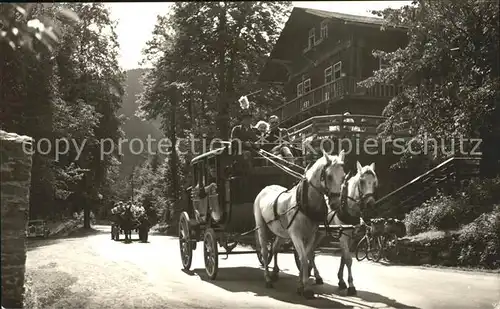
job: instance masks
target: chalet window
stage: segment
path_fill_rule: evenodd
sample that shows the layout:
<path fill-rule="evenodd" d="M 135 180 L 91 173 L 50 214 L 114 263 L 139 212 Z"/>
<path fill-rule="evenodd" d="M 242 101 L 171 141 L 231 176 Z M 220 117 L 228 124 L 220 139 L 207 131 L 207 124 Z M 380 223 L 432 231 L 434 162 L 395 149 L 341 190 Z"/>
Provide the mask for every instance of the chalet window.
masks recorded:
<path fill-rule="evenodd" d="M 311 91 L 311 80 L 310 78 L 306 80 L 304 80 L 303 84 L 303 88 L 304 94 L 309 93 L 307 92 Z"/>
<path fill-rule="evenodd" d="M 337 80 L 341 78 L 342 74 L 341 75 L 342 66 L 342 62 L 340 61 L 333 65 L 333 80 Z"/>
<path fill-rule="evenodd" d="M 333 78 L 333 75 L 332 66 L 330 66 L 324 70 L 325 84 L 332 82 Z"/>
<path fill-rule="evenodd" d="M 381 58 L 379 58 L 379 68 L 380 70 L 384 69 L 388 67 L 390 67 L 389 61 L 385 60 L 384 60 Z"/>
<path fill-rule="evenodd" d="M 297 87 L 297 97 L 299 97 L 303 95 L 304 93 L 304 86 L 302 82 L 298 84 Z"/>
<path fill-rule="evenodd" d="M 321 22 L 321 26 L 320 37 L 322 39 L 324 39 L 328 37 L 328 22 L 329 21 L 325 20 Z"/>
<path fill-rule="evenodd" d="M 314 47 L 315 39 L 315 28 L 313 28 L 309 30 L 308 44 L 308 48 L 312 48 L 313 45 Z"/>

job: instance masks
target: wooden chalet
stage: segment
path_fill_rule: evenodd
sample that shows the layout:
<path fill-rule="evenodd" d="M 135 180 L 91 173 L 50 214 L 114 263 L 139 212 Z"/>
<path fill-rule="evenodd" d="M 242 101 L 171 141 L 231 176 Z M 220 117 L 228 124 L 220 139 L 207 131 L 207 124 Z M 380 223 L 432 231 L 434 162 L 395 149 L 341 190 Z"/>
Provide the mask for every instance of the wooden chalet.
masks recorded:
<path fill-rule="evenodd" d="M 385 119 L 381 114 L 390 99 L 403 90 L 395 85 L 379 84 L 369 88 L 358 87 L 357 83 L 373 75 L 375 71 L 388 65 L 372 55 L 373 50 L 394 51 L 408 44 L 405 28 L 385 28 L 383 18 L 358 16 L 304 8 L 294 8 L 259 77 L 259 82 L 283 84 L 285 91 L 285 102 L 272 112 L 280 117 L 282 127 L 287 127 L 293 140 L 299 141 L 309 137 L 316 145 L 325 137 L 333 140 L 347 138 L 360 141 L 365 138 L 377 136 L 377 127 Z M 441 187 L 446 183 L 456 184 L 457 180 L 477 174 L 478 158 L 460 158 L 452 157 L 421 175 L 408 169 L 400 173 L 389 168 L 399 160 L 399 156 L 387 148 L 385 153 L 371 154 L 364 151 L 348 154 L 346 160 L 347 170 L 355 171 L 355 162 L 359 160 L 364 165 L 375 161 L 380 182 L 377 205 L 379 214 L 394 215 L 402 218 L 405 213 L 435 193 L 436 187 Z M 400 130 L 396 135 L 408 137 L 408 131 Z M 350 112 L 350 116 L 342 116 L 346 112 Z"/>
<path fill-rule="evenodd" d="M 398 91 L 397 87 L 390 85 L 377 85 L 368 89 L 358 87 L 356 83 L 373 75 L 373 72 L 387 64 L 371 55 L 373 50 L 393 51 L 407 44 L 405 29 L 395 28 L 380 29 L 384 21 L 379 18 L 365 17 L 304 8 L 294 8 L 259 78 L 263 83 L 279 83 L 284 84 L 287 102 L 273 112 L 279 116 L 284 126 L 288 127 L 314 116 L 323 115 L 342 114 L 347 111 L 353 114 L 373 115 L 380 116 L 387 103 Z"/>

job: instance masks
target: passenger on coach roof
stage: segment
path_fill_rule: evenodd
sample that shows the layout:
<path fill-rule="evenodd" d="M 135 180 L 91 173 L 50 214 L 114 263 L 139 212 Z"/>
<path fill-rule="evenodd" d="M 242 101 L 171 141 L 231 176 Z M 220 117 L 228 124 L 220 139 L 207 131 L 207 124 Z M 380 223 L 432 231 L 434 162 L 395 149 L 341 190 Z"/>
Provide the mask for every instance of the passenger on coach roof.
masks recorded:
<path fill-rule="evenodd" d="M 270 127 L 269 123 L 266 122 L 262 120 L 255 125 L 255 127 L 257 130 L 259 141 L 263 140 L 263 139 L 269 132 Z"/>
<path fill-rule="evenodd" d="M 238 155 L 240 155 L 239 163 L 247 168 L 252 168 L 252 156 L 251 149 L 255 150 L 259 147 L 254 143 L 257 139 L 257 135 L 256 130 L 251 124 L 252 119 L 252 115 L 248 110 L 243 110 L 241 116 L 241 124 L 236 126 L 232 129 L 231 136 L 232 148 L 236 151 L 238 151 L 240 142 L 241 144 L 242 153 Z"/>
<path fill-rule="evenodd" d="M 271 127 L 270 131 L 267 138 L 266 137 L 267 142 L 271 144 L 276 144 L 271 148 L 270 152 L 276 155 L 279 155 L 285 158 L 287 161 L 292 162 L 294 157 L 291 151 L 290 146 L 290 142 L 289 135 L 288 131 L 284 128 L 279 128 L 279 117 L 273 114 L 269 119 L 269 123 Z"/>

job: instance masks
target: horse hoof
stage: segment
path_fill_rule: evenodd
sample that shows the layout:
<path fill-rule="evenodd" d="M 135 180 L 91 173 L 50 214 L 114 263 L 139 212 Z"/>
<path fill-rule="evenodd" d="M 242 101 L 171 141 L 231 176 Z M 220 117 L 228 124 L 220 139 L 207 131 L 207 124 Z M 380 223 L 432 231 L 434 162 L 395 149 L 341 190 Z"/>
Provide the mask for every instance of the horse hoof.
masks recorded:
<path fill-rule="evenodd" d="M 346 286 L 345 282 L 342 281 L 338 283 L 338 286 L 339 290 L 345 290 L 347 288 L 347 284 Z"/>
<path fill-rule="evenodd" d="M 273 283 L 269 281 L 267 281 L 265 285 L 266 288 L 273 288 Z"/>
<path fill-rule="evenodd" d="M 322 285 L 324 283 L 322 278 L 320 277 L 318 278 L 316 278 L 315 281 L 317 285 Z"/>
<path fill-rule="evenodd" d="M 308 289 L 309 290 L 304 290 L 303 293 L 304 298 L 309 299 L 313 299 L 314 297 L 314 293 L 313 291 Z"/>
<path fill-rule="evenodd" d="M 347 290 L 347 296 L 355 296 L 357 293 L 356 288 L 354 287 L 349 287 Z"/>

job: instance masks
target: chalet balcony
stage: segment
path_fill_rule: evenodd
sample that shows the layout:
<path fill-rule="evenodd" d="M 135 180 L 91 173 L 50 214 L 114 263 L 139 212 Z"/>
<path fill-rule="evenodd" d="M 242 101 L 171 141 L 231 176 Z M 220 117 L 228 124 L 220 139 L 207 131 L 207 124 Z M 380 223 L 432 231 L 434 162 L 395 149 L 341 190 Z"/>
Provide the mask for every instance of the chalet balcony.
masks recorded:
<path fill-rule="evenodd" d="M 288 129 L 291 140 L 295 143 L 302 141 L 309 138 L 319 139 L 326 138 L 358 138 L 362 140 L 370 138 L 377 138 L 380 131 L 379 128 L 386 118 L 382 116 L 366 115 L 350 115 L 346 116 L 340 114 L 336 115 L 328 115 L 312 117 L 293 126 Z M 405 125 L 395 129 L 394 136 L 399 137 L 406 138 L 411 135 L 408 129 Z"/>
<path fill-rule="evenodd" d="M 301 96 L 294 99 L 286 103 L 272 112 L 279 116 L 282 122 L 288 119 L 317 106 L 336 101 L 344 98 L 347 96 L 370 99 L 390 99 L 402 91 L 402 87 L 397 87 L 393 85 L 387 85 L 381 84 L 368 88 L 357 87 L 357 83 L 360 81 L 355 78 L 346 76 L 332 82 L 325 84 L 310 91 Z"/>

